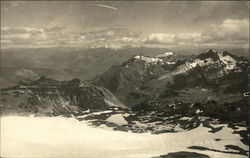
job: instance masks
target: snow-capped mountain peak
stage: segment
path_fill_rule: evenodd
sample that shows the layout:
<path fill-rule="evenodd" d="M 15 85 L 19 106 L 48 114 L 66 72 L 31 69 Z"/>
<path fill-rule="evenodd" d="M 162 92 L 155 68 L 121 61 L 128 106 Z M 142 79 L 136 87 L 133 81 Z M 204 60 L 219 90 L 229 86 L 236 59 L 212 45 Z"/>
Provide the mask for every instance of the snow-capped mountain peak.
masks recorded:
<path fill-rule="evenodd" d="M 230 72 L 231 71 L 241 71 L 239 67 L 237 67 L 238 58 L 228 52 L 224 52 L 222 53 L 211 49 L 211 50 L 205 52 L 199 55 L 192 59 L 187 61 L 183 64 L 177 67 L 175 71 L 175 74 L 180 74 L 185 73 L 194 68 L 198 66 L 203 67 L 207 66 L 210 68 L 220 68 L 226 73 Z"/>
<path fill-rule="evenodd" d="M 221 53 L 217 54 L 219 55 L 220 62 L 221 60 L 225 66 L 225 70 L 231 70 L 236 68 L 236 60 L 232 57 L 228 55 L 224 55 Z"/>

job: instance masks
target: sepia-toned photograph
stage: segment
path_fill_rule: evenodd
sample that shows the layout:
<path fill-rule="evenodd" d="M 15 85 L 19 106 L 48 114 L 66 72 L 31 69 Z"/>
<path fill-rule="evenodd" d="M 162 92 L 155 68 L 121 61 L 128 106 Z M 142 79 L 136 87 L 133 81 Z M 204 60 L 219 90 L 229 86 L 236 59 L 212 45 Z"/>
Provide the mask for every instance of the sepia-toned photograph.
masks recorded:
<path fill-rule="evenodd" d="M 67 0 L 51 1 L 32 0 L 28 1 L 1 0 L 0 67 L 0 158 L 249 158 L 249 140 L 250 90 L 249 13 L 250 4 L 248 0 L 228 1 L 176 1 L 172 0 L 162 1 L 130 1 L 126 0 L 74 1 Z"/>

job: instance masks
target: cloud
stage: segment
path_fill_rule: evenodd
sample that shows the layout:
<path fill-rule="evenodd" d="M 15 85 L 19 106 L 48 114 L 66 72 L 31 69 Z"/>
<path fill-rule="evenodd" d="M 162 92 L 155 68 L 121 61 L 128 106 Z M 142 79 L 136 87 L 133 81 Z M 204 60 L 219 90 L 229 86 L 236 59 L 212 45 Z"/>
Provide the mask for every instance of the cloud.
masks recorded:
<path fill-rule="evenodd" d="M 2 27 L 1 30 L 1 40 L 2 46 L 8 45 L 19 46 L 24 46 L 24 47 L 28 45 L 37 45 L 37 43 L 41 44 L 44 43 L 48 43 L 47 38 L 47 37 L 44 30 L 42 29 L 35 28 L 29 27 L 18 27 L 14 28 L 8 27 Z"/>
<path fill-rule="evenodd" d="M 175 44 L 175 36 L 177 35 L 171 34 L 157 33 L 153 33 L 146 37 L 147 38 L 143 40 L 145 44 Z"/>
<path fill-rule="evenodd" d="M 37 28 L 27 27 L 18 27 L 14 28 L 8 27 L 1 27 L 1 42 L 2 46 L 32 46 L 36 47 L 59 46 L 66 46 L 89 47 L 105 46 L 110 44 L 113 45 L 123 46 L 124 45 L 146 45 L 169 46 L 182 46 L 186 45 L 191 46 L 210 46 L 215 45 L 222 46 L 226 45 L 235 46 L 243 46 L 248 45 L 249 37 L 249 19 L 224 19 L 221 23 L 216 25 L 214 23 L 207 28 L 200 32 L 191 32 L 169 33 L 151 33 L 146 35 L 141 32 L 137 30 L 133 30 L 128 27 L 120 26 L 93 31 L 85 32 L 75 32 L 69 31 L 64 27 Z"/>
<path fill-rule="evenodd" d="M 127 45 L 133 43 L 138 43 L 140 38 L 140 32 L 136 32 L 124 27 L 116 27 L 94 31 L 86 32 L 72 32 L 66 31 L 66 28 L 62 27 L 54 27 L 41 29 L 28 27 L 19 27 L 15 28 L 7 27 L 2 27 L 1 30 L 1 42 L 3 46 L 11 46 L 9 45 L 20 46 L 46 47 L 55 46 L 78 46 L 82 47 L 87 46 L 104 46 L 108 44 Z"/>
<path fill-rule="evenodd" d="M 56 26 L 56 27 L 49 28 L 45 28 L 44 31 L 48 33 L 56 33 L 65 31 L 65 27 L 60 27 Z"/>
<path fill-rule="evenodd" d="M 175 45 L 188 43 L 195 42 L 201 37 L 201 33 L 195 32 L 189 33 L 191 32 L 189 32 L 185 33 L 174 34 L 156 33 L 156 34 L 154 33 L 149 35 L 142 41 L 146 44 L 156 44 L 163 45 L 161 44 L 170 45 Z"/>
<path fill-rule="evenodd" d="M 18 27 L 16 28 L 5 27 L 1 28 L 1 43 L 3 47 L 6 45 L 22 45 L 26 46 L 28 44 L 34 44 L 39 41 L 45 40 L 46 37 L 45 37 L 43 29 L 39 29 L 28 27 Z"/>
<path fill-rule="evenodd" d="M 132 43 L 136 43 L 140 42 L 141 33 L 142 32 L 138 31 L 137 32 L 125 27 L 112 27 L 114 28 L 103 29 L 95 31 L 88 32 L 84 34 L 85 36 L 86 43 L 89 45 L 94 44 L 92 45 L 104 46 L 108 44 L 127 45 Z"/>
<path fill-rule="evenodd" d="M 199 38 L 201 37 L 201 33 L 197 32 L 192 32 L 194 33 L 181 33 L 177 35 L 176 34 L 176 39 L 178 39 L 180 41 L 195 41 Z"/>
<path fill-rule="evenodd" d="M 5 40 L 7 39 L 3 40 L 5 39 L 1 39 L 1 44 L 12 44 L 12 41 L 10 40 Z"/>
<path fill-rule="evenodd" d="M 25 4 L 25 1 L 1 1 L 1 11 L 13 11 L 19 8 L 24 4 Z"/>
<path fill-rule="evenodd" d="M 131 43 L 129 42 L 136 42 L 140 40 L 138 38 L 124 37 L 121 39 L 123 42 Z"/>
<path fill-rule="evenodd" d="M 138 31 L 134 31 L 128 28 L 118 27 L 113 27 L 111 28 L 98 30 L 96 31 L 87 32 L 86 34 L 89 36 L 94 37 L 102 37 L 115 38 L 123 36 L 132 37 L 138 37 L 140 36 L 140 32 Z"/>
<path fill-rule="evenodd" d="M 159 33 L 153 33 L 148 35 L 143 41 L 144 44 L 148 44 L 169 45 L 177 45 L 175 46 L 182 45 L 217 45 L 215 44 L 220 45 L 222 46 L 223 44 L 227 45 L 231 44 L 232 45 L 243 45 L 249 42 L 249 20 L 247 19 L 224 19 L 221 24 L 215 25 L 214 24 L 210 26 L 205 30 L 201 32 L 186 32 L 173 34 Z"/>
<path fill-rule="evenodd" d="M 64 27 L 55 27 L 43 29 L 34 28 L 26 27 L 18 27 L 16 28 L 4 27 L 2 28 L 1 29 L 1 42 L 3 46 L 8 45 L 21 46 L 25 47 L 26 46 L 38 47 L 39 46 L 43 47 L 52 46 L 73 45 L 79 45 L 84 43 L 85 37 L 84 35 L 77 33 L 70 32 L 66 32 Z"/>
<path fill-rule="evenodd" d="M 2 27 L 1 30 L 1 35 L 6 35 L 21 34 L 29 33 L 32 34 L 37 34 L 42 33 L 43 30 L 41 29 L 37 29 L 29 27 L 18 27 L 14 28 L 6 27 Z"/>
<path fill-rule="evenodd" d="M 233 42 L 231 41 L 240 42 L 238 41 L 247 42 L 249 39 L 249 20 L 247 19 L 241 19 L 243 20 L 235 19 L 226 19 L 219 25 L 213 25 L 207 30 L 206 30 L 202 33 L 202 37 L 200 41 L 201 42 L 207 42 L 205 43 L 214 42 Z"/>

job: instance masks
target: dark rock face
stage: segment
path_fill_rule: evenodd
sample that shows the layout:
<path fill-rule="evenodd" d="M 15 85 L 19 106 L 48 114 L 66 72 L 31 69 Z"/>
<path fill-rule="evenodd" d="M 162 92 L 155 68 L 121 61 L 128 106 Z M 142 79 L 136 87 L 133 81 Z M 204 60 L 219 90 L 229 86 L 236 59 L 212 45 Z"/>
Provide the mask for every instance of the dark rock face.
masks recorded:
<path fill-rule="evenodd" d="M 168 153 L 167 155 L 162 155 L 158 157 L 153 157 L 156 158 L 211 158 L 207 155 L 201 154 L 200 153 L 192 152 L 181 151 L 181 152 Z"/>
<path fill-rule="evenodd" d="M 213 58 L 211 59 L 215 61 L 220 59 L 219 58 L 219 57 L 216 51 L 212 50 L 209 50 L 208 52 L 198 55 L 197 58 L 203 60 L 210 58 Z"/>
<path fill-rule="evenodd" d="M 164 112 L 169 115 L 180 114 L 178 115 L 190 117 L 197 116 L 204 116 L 219 119 L 225 121 L 239 122 L 247 120 L 250 113 L 249 114 L 248 105 L 248 100 L 246 97 L 245 99 L 235 102 L 231 103 L 227 103 L 221 104 L 214 101 L 210 101 L 206 103 L 188 103 L 174 102 L 164 101 L 160 99 L 148 100 L 144 102 L 133 107 L 132 109 L 136 111 L 144 111 L 148 112 L 153 111 L 160 111 Z M 220 128 L 215 128 L 217 129 L 212 128 L 210 132 L 216 132 L 220 130 Z M 206 122 L 204 124 L 206 127 Z"/>
<path fill-rule="evenodd" d="M 107 100 L 111 101 L 113 96 L 107 93 L 109 92 L 103 88 L 100 88 L 78 79 L 74 79 L 69 81 L 57 81 L 51 78 L 42 77 L 34 82 L 26 83 L 20 82 L 18 86 L 2 90 L 1 94 L 1 98 L 0 102 L 4 105 L 2 113 L 3 112 L 19 109 L 16 111 L 24 112 L 39 113 L 43 113 L 49 115 L 53 115 L 70 114 L 79 113 L 84 110 L 91 110 L 93 111 L 104 110 L 111 105 L 107 104 Z"/>

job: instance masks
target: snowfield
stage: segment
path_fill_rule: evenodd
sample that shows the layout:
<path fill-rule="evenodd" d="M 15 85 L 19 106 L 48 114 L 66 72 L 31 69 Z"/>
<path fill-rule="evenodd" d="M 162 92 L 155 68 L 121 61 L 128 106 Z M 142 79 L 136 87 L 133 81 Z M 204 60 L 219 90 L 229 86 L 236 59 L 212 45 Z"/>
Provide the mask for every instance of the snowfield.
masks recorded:
<path fill-rule="evenodd" d="M 31 117 L 7 116 L 5 117 L 1 117 L 1 157 L 30 158 L 56 158 L 64 158 L 62 157 L 72 158 L 76 157 L 89 158 L 148 158 L 166 154 L 170 152 L 187 151 L 195 152 L 205 154 L 213 158 L 242 158 L 247 156 L 209 151 L 204 151 L 188 149 L 189 146 L 200 146 L 225 151 L 234 151 L 232 150 L 225 150 L 224 145 L 236 145 L 246 150 L 249 148 L 240 141 L 241 137 L 236 134 L 232 134 L 232 129 L 225 126 L 221 131 L 214 133 L 207 132 L 211 129 L 201 126 L 189 131 L 174 133 L 168 133 L 157 135 L 146 133 L 141 134 L 118 131 L 113 131 L 109 129 L 89 126 L 87 122 L 83 121 L 79 121 L 74 118 L 56 117 Z M 120 115 L 117 115 L 108 119 L 119 121 L 118 122 L 122 124 L 124 120 L 119 119 Z M 222 141 L 214 141 L 219 138 Z"/>

